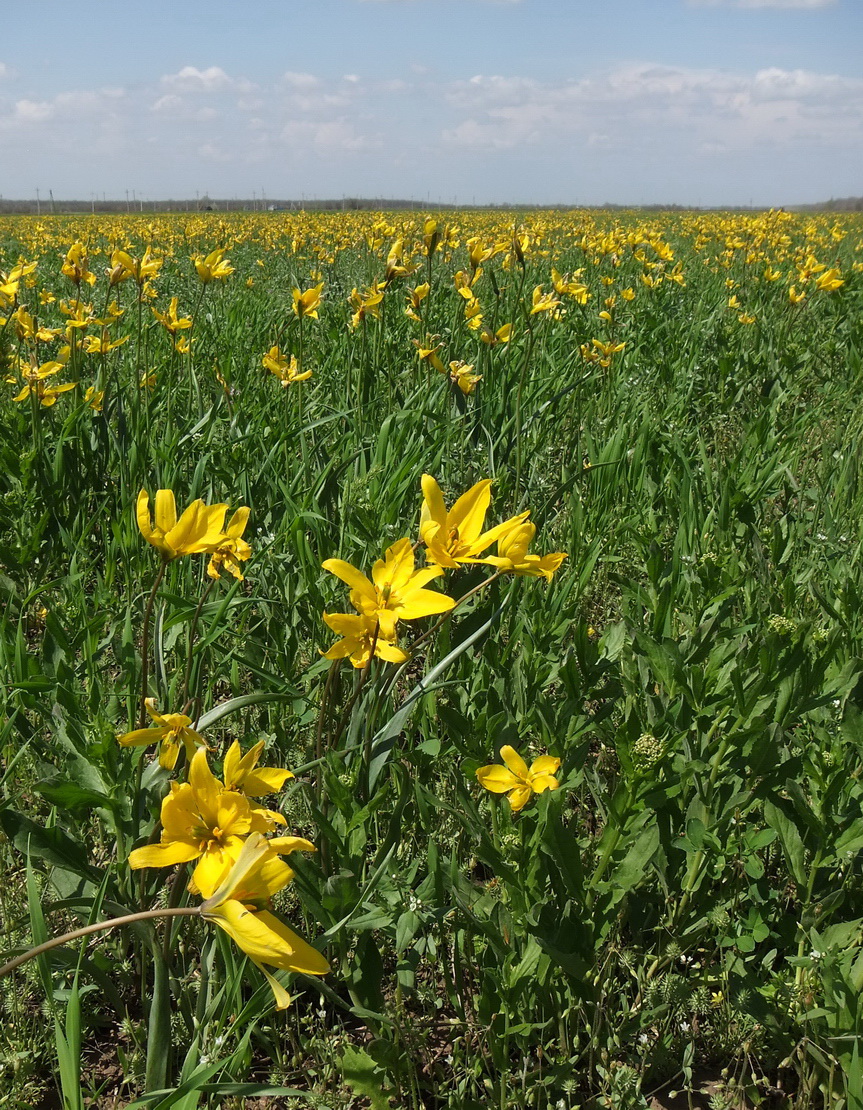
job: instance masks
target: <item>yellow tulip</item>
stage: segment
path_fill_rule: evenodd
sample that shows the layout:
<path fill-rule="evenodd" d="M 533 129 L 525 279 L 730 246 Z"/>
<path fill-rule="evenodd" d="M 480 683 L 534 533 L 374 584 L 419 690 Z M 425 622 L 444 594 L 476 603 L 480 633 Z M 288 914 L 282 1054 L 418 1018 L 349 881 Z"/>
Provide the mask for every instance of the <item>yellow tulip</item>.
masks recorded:
<path fill-rule="evenodd" d="M 148 492 L 142 488 L 138 496 L 136 508 L 136 518 L 139 529 L 147 542 L 158 548 L 166 559 L 171 560 L 180 556 L 199 553 L 213 553 L 224 539 L 222 527 L 227 507 L 226 503 L 207 506 L 201 499 L 195 500 L 177 520 L 175 497 L 170 488 L 157 491 L 155 502 L 155 521 L 151 522 Z"/>
<path fill-rule="evenodd" d="M 373 654 L 387 662 L 400 663 L 406 662 L 409 656 L 396 645 L 394 636 L 388 639 L 382 635 L 378 621 L 372 616 L 336 613 L 329 614 L 325 612 L 322 618 L 331 629 L 343 637 L 321 655 L 330 660 L 349 658 L 355 669 L 367 666 Z"/>
<path fill-rule="evenodd" d="M 156 741 L 160 741 L 159 763 L 164 769 L 173 770 L 178 759 L 181 741 L 185 748 L 187 760 L 191 761 L 198 747 L 205 746 L 204 738 L 191 727 L 192 719 L 184 714 L 159 714 L 156 709 L 156 699 L 147 697 L 144 702 L 147 712 L 154 722 L 154 726 L 136 730 L 120 735 L 117 739 L 121 746 L 146 746 Z"/>
<path fill-rule="evenodd" d="M 404 538 L 389 547 L 384 558 L 375 563 L 372 572 L 372 580 L 344 560 L 332 558 L 323 562 L 323 568 L 334 574 L 351 587 L 350 602 L 358 612 L 377 621 L 384 641 L 392 641 L 395 637 L 395 625 L 398 620 L 412 620 L 449 611 L 456 604 L 451 597 L 423 588 L 425 584 L 444 572 L 441 566 L 433 566 L 415 571 L 413 547 L 409 538 Z"/>
<path fill-rule="evenodd" d="M 245 843 L 231 869 L 218 888 L 202 903 L 201 915 L 224 930 L 265 976 L 273 992 L 277 1008 L 284 1009 L 290 1005 L 290 995 L 263 965 L 309 975 L 326 975 L 331 969 L 325 958 L 265 908 L 273 896 L 289 882 L 293 872 L 273 856 L 272 846 L 276 843 L 252 834 Z M 301 849 L 314 850 L 310 843 L 295 837 L 296 849 L 284 847 L 282 851 Z"/>
<path fill-rule="evenodd" d="M 560 759 L 549 755 L 540 756 L 528 767 L 523 758 L 509 745 L 504 745 L 500 750 L 500 755 L 505 765 L 492 764 L 477 769 L 476 776 L 482 786 L 493 793 L 506 793 L 513 812 L 519 812 L 530 799 L 532 795 L 559 788 L 559 782 L 555 775 L 560 766 Z"/>
<path fill-rule="evenodd" d="M 441 567 L 456 568 L 460 564 L 472 562 L 497 540 L 528 517 L 529 512 L 524 512 L 487 531 L 482 530 L 491 499 L 491 479 L 482 479 L 456 500 L 451 509 L 447 510 L 441 490 L 435 478 L 427 474 L 422 477 L 423 502 L 420 519 L 420 539 L 426 545 L 428 561 Z"/>
<path fill-rule="evenodd" d="M 518 576 L 543 577 L 549 582 L 567 555 L 561 552 L 541 556 L 534 554 L 528 554 L 527 550 L 535 535 L 536 527 L 532 522 L 519 523 L 499 539 L 497 545 L 498 555 L 485 557 L 482 561 L 498 568 L 501 573 L 512 573 Z"/>

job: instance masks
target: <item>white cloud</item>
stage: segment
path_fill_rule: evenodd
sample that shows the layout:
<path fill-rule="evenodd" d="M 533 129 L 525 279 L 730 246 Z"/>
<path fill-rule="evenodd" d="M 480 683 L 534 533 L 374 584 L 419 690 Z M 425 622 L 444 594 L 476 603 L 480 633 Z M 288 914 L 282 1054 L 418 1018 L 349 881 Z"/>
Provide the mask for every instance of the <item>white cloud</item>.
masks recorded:
<path fill-rule="evenodd" d="M 656 190 L 702 175 L 711 185 L 725 174 L 732 187 L 754 192 L 739 181 L 774 182 L 776 203 L 793 202 L 800 171 L 825 182 L 810 198 L 843 190 L 850 193 L 863 170 L 863 79 L 774 66 L 746 73 L 641 63 L 617 66 L 585 77 L 559 81 L 490 73 L 448 81 L 405 67 L 400 76 L 349 78 L 291 71 L 264 85 L 212 68 L 188 67 L 136 87 L 68 90 L 46 99 L 34 88 L 16 87 L 16 99 L 0 94 L 0 161 L 20 171 L 23 190 L 37 180 L 54 183 L 54 193 L 87 195 L 93 187 L 92 160 L 85 166 L 76 155 L 84 148 L 100 161 L 100 187 L 175 195 L 207 185 L 212 195 L 249 189 L 249 166 L 273 195 L 358 193 L 425 196 L 438 179 L 449 194 L 454 180 L 465 193 L 491 199 L 573 199 L 570 184 L 579 174 L 603 192 L 594 200 L 615 199 L 644 173 Z M 702 195 L 668 194 L 656 198 L 630 192 L 623 200 L 707 199 Z M 716 201 L 740 202 L 740 195 L 730 191 Z M 208 182 L 198 176 L 202 164 L 213 168 Z M 17 187 L 10 177 L 4 194 Z M 548 198 L 545 189 L 562 190 Z"/>
<path fill-rule="evenodd" d="M 14 109 L 14 119 L 26 124 L 43 122 L 52 118 L 55 113 L 55 108 L 51 103 L 44 101 L 37 101 L 22 99 L 15 102 Z"/>
<path fill-rule="evenodd" d="M 320 83 L 317 77 L 309 73 L 287 71 L 282 75 L 281 82 L 286 86 L 293 89 L 309 89 L 316 88 Z"/>
<path fill-rule="evenodd" d="M 221 67 L 211 66 L 203 70 L 189 64 L 174 74 L 164 75 L 161 79 L 161 85 L 175 91 L 193 93 L 210 93 L 241 89 L 246 90 L 252 87 L 248 81 L 232 79 Z"/>
<path fill-rule="evenodd" d="M 721 142 L 730 148 L 745 149 L 764 141 L 781 145 L 806 139 L 818 144 L 838 137 L 843 130 L 851 137 L 863 137 L 863 80 L 814 73 L 801 70 L 764 69 L 752 75 L 651 65 L 633 65 L 581 80 L 555 83 L 491 75 L 452 83 L 447 92 L 449 103 L 466 117 L 442 131 L 443 140 L 461 145 L 500 149 L 602 134 L 609 143 L 632 143 L 637 147 L 688 130 L 697 142 Z"/>

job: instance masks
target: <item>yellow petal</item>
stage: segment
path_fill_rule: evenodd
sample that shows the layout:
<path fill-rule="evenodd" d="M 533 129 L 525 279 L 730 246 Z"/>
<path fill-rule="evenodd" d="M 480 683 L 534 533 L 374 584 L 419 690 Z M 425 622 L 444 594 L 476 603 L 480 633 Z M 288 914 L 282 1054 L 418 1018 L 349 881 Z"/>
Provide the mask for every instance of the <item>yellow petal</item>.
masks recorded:
<path fill-rule="evenodd" d="M 139 493 L 136 505 L 136 517 L 138 526 L 141 533 L 148 542 L 150 543 L 153 532 L 150 519 L 149 504 L 149 496 L 146 490 L 142 489 Z"/>
<path fill-rule="evenodd" d="M 465 493 L 460 496 L 449 513 L 448 527 L 458 529 L 460 539 L 467 543 L 473 542 L 480 534 L 491 499 L 491 479 L 484 479 L 478 482 Z"/>
<path fill-rule="evenodd" d="M 561 761 L 558 757 L 554 757 L 550 755 L 541 755 L 531 764 L 530 771 L 530 776 L 541 775 L 554 775 L 560 767 Z"/>
<path fill-rule="evenodd" d="M 171 489 L 161 489 L 156 492 L 155 503 L 155 527 L 165 535 L 177 524 L 175 496 Z"/>
<path fill-rule="evenodd" d="M 443 496 L 436 479 L 428 474 L 423 474 L 421 483 L 424 499 L 421 511 L 420 532 L 422 539 L 426 542 L 427 525 L 430 523 L 445 529 L 447 522 L 447 512 Z"/>
<path fill-rule="evenodd" d="M 476 775 L 481 785 L 486 789 L 495 793 L 505 793 L 520 786 L 520 780 L 507 769 L 497 764 L 493 764 L 477 769 Z"/>
<path fill-rule="evenodd" d="M 524 760 L 512 746 L 508 745 L 504 745 L 500 750 L 500 756 L 505 764 L 522 782 L 526 781 L 529 772 L 528 767 Z"/>
<path fill-rule="evenodd" d="M 121 746 L 143 746 L 151 744 L 164 737 L 171 730 L 165 726 L 164 728 L 149 728 L 137 729 L 117 737 L 118 741 Z"/>
<path fill-rule="evenodd" d="M 143 846 L 132 851 L 129 856 L 129 865 L 134 869 L 149 867 L 166 867 L 196 859 L 201 854 L 197 844 L 187 841 L 174 840 L 169 843 Z"/>
<path fill-rule="evenodd" d="M 513 812 L 519 812 L 530 799 L 532 791 L 529 786 L 524 785 L 515 788 L 509 793 L 508 798 Z"/>
<path fill-rule="evenodd" d="M 293 773 L 286 769 L 264 767 L 255 770 L 246 775 L 243 781 L 243 792 L 252 797 L 259 797 L 280 791 L 287 780 L 294 778 Z"/>
<path fill-rule="evenodd" d="M 335 558 L 329 558 L 322 565 L 324 569 L 333 574 L 344 582 L 353 590 L 376 603 L 376 592 L 372 583 L 363 573 L 346 561 Z"/>
<path fill-rule="evenodd" d="M 227 932 L 239 947 L 257 963 L 310 974 L 322 975 L 328 973 L 330 968 L 324 957 L 289 929 L 268 911 L 252 912 L 237 900 L 229 900 L 203 914 L 207 919 L 212 920 Z"/>
<path fill-rule="evenodd" d="M 420 589 L 410 594 L 405 604 L 399 607 L 397 614 L 400 619 L 409 620 L 447 612 L 455 606 L 455 600 L 446 595 L 429 590 Z"/>

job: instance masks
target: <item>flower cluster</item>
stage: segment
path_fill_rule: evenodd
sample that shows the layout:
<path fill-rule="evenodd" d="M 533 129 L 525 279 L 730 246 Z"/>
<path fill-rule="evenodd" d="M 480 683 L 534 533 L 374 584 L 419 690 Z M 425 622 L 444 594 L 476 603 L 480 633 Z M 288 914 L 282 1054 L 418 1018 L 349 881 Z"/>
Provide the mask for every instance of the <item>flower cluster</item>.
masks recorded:
<path fill-rule="evenodd" d="M 561 552 L 540 556 L 527 551 L 536 531 L 527 510 L 486 531 L 484 525 L 491 498 L 491 479 L 480 480 L 457 500 L 448 511 L 437 481 L 430 474 L 422 477 L 423 502 L 421 506 L 419 543 L 425 546 L 426 567 L 415 568 L 415 545 L 407 536 L 390 546 L 373 567 L 371 579 L 353 565 L 339 558 L 326 559 L 322 567 L 350 586 L 350 602 L 357 613 L 323 613 L 325 623 L 343 638 L 323 654 L 331 660 L 349 658 L 355 667 L 366 667 L 374 655 L 394 664 L 406 661 L 408 656 L 397 644 L 397 623 L 450 612 L 458 602 L 444 594 L 425 588 L 429 582 L 464 564 L 484 564 L 494 567 L 498 576 L 509 572 L 518 576 L 543 577 L 549 582 L 567 554 Z M 496 542 L 497 555 L 483 554 Z"/>
<path fill-rule="evenodd" d="M 278 919 L 268 908 L 272 897 L 292 880 L 294 872 L 281 857 L 297 851 L 314 852 L 316 847 L 305 838 L 283 835 L 267 836 L 286 823 L 281 814 L 255 803 L 257 798 L 279 791 L 292 774 L 287 769 L 257 766 L 263 747 L 261 741 L 243 756 L 236 740 L 225 755 L 222 781 L 210 769 L 205 748 L 197 747 L 189 762 L 187 782 L 173 783 L 161 806 L 161 834 L 159 842 L 134 849 L 128 859 L 132 868 L 156 868 L 195 863 L 187 889 L 203 898 L 202 915 L 227 932 L 267 978 L 279 1009 L 289 1005 L 290 995 L 264 966 L 321 976 L 331 970 L 325 958 Z M 201 741 L 199 735 L 178 722 L 189 720 L 172 714 L 169 719 L 178 731 Z M 140 743 L 136 733 L 120 738 L 121 743 Z M 161 734 L 162 727 L 140 731 Z"/>
<path fill-rule="evenodd" d="M 185 555 L 204 553 L 211 555 L 208 571 L 209 577 L 220 578 L 220 568 L 227 570 L 234 577 L 241 580 L 243 576 L 240 564 L 251 556 L 251 547 L 242 537 L 247 523 L 250 510 L 245 506 L 236 510 L 225 528 L 226 503 L 207 506 L 200 498 L 190 504 L 178 519 L 174 494 L 170 489 L 158 490 L 155 499 L 155 513 L 151 519 L 149 494 L 143 488 L 139 493 L 136 506 L 136 518 L 139 529 L 144 538 L 161 552 L 164 560 L 169 561 Z"/>

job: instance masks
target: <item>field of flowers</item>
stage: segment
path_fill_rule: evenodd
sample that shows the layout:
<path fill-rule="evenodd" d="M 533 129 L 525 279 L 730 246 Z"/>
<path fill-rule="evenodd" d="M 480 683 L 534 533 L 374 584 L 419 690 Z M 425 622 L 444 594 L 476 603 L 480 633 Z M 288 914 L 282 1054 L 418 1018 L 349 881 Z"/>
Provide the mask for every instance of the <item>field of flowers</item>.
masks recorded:
<path fill-rule="evenodd" d="M 863 583 L 861 513 L 863 219 L 857 216 L 574 212 L 416 214 L 361 213 L 11 218 L 0 224 L 0 691 L 0 738 L 0 1107 L 260 1107 L 643 1108 L 681 1093 L 690 1106 L 863 1110 Z"/>

